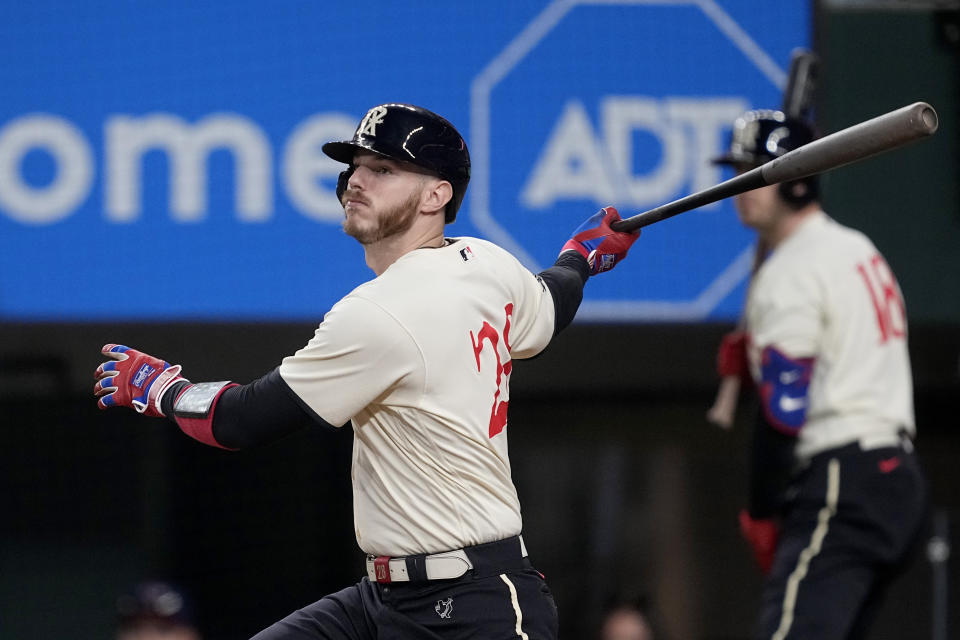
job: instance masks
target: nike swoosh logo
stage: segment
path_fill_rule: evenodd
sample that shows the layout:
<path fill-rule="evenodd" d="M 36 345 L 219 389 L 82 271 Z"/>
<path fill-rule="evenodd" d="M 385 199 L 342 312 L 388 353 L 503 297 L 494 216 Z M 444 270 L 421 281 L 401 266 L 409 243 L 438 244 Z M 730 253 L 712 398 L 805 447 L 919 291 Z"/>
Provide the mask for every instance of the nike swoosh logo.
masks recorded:
<path fill-rule="evenodd" d="M 797 411 L 806 407 L 806 398 L 796 398 L 784 395 L 779 398 L 779 407 L 783 412 L 788 413 Z"/>
<path fill-rule="evenodd" d="M 882 473 L 889 473 L 901 465 L 901 461 L 899 457 L 894 457 L 878 461 L 878 467 Z"/>
<path fill-rule="evenodd" d="M 798 371 L 785 371 L 780 374 L 780 380 L 781 384 L 785 385 L 789 385 L 795 382 L 800 379 L 801 373 Z"/>

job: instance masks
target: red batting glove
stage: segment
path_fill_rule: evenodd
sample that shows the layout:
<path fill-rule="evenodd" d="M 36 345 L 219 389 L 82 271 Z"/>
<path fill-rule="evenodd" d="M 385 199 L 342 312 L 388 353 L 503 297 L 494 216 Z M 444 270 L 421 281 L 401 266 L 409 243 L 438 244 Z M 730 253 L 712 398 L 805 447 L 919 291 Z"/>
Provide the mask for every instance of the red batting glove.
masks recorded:
<path fill-rule="evenodd" d="M 735 330 L 724 335 L 719 346 L 716 365 L 718 374 L 722 377 L 737 377 L 743 380 L 749 380 L 749 370 L 746 349 L 746 333 L 741 330 Z"/>
<path fill-rule="evenodd" d="M 103 363 L 96 369 L 95 376 L 97 381 L 94 387 L 94 395 L 98 397 L 98 408 L 105 409 L 115 406 L 129 407 L 148 416 L 160 417 L 164 415 L 160 409 L 159 403 L 163 393 L 175 382 L 185 380 L 180 374 L 181 365 L 172 365 L 160 359 L 122 345 L 108 344 L 101 349 L 101 353 L 113 359 Z"/>
<path fill-rule="evenodd" d="M 621 219 L 615 207 L 610 206 L 602 209 L 588 219 L 576 229 L 573 235 L 562 247 L 561 252 L 574 249 L 586 259 L 590 267 L 590 276 L 610 270 L 621 260 L 625 258 L 629 249 L 639 236 L 640 231 L 626 232 L 619 232 L 612 229 L 610 225 Z"/>
<path fill-rule="evenodd" d="M 779 536 L 779 525 L 774 519 L 755 519 L 751 517 L 746 509 L 742 509 L 739 514 L 739 524 L 742 537 L 749 543 L 758 566 L 764 575 L 768 575 L 772 567 Z"/>

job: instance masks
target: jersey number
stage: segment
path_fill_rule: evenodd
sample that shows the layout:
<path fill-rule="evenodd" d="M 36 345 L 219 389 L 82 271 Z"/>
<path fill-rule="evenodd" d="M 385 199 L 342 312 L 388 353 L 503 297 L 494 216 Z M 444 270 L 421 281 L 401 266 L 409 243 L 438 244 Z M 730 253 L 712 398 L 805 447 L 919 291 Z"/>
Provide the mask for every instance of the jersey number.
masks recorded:
<path fill-rule="evenodd" d="M 880 343 L 884 344 L 891 338 L 901 338 L 905 335 L 906 321 L 905 306 L 894 276 L 889 267 L 881 255 L 877 254 L 866 263 L 857 264 L 857 268 L 866 286 L 875 309 L 880 335 Z"/>
<path fill-rule="evenodd" d="M 507 423 L 508 399 L 501 399 L 501 389 L 505 391 L 504 396 L 508 397 L 509 379 L 512 369 L 512 361 L 509 356 L 510 352 L 509 333 L 513 307 L 513 303 L 508 303 L 505 307 L 505 323 L 502 335 L 502 340 L 506 354 L 505 359 L 501 360 L 499 345 L 501 337 L 497 330 L 485 320 L 477 335 L 469 331 L 478 370 L 481 371 L 481 364 L 480 355 L 484 347 L 484 341 L 489 342 L 492 351 L 496 359 L 496 389 L 494 394 L 489 425 L 489 437 L 493 438 L 503 430 Z"/>

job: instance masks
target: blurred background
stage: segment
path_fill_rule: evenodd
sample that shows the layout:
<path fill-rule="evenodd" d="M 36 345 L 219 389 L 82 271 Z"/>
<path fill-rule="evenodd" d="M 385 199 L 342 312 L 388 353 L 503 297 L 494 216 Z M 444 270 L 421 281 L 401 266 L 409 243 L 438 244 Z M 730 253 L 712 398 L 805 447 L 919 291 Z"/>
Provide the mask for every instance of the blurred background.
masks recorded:
<path fill-rule="evenodd" d="M 146 577 L 172 580 L 189 590 L 204 639 L 245 638 L 293 610 L 360 579 L 364 566 L 353 536 L 349 473 L 351 432 L 314 429 L 263 448 L 233 454 L 202 446 L 165 421 L 97 410 L 91 392 L 102 343 L 121 342 L 182 365 L 189 379 L 251 381 L 306 343 L 329 306 L 371 275 L 355 242 L 342 234 L 334 187 L 339 167 L 319 152 L 322 142 L 347 137 L 368 107 L 388 100 L 420 104 L 449 118 L 467 138 L 475 167 L 466 202 L 447 234 L 485 237 L 511 250 L 534 271 L 550 264 L 571 230 L 598 207 L 614 203 L 626 217 L 726 179 L 708 160 L 725 148 L 733 118 L 748 108 L 778 108 L 792 50 L 811 47 L 822 59 L 814 116 L 825 134 L 921 99 L 937 108 L 941 127 L 933 139 L 823 176 L 824 206 L 837 220 L 870 234 L 897 274 L 908 305 L 921 460 L 927 465 L 936 510 L 930 546 L 891 594 L 873 638 L 946 638 L 958 625 L 956 560 L 947 553 L 960 528 L 958 401 L 960 366 L 960 7 L 957 2 L 801 0 L 597 1 L 380 2 L 34 2 L 5 5 L 0 42 L 0 639 L 112 638 L 117 595 Z M 716 391 L 715 354 L 720 336 L 735 324 L 743 299 L 753 241 L 727 201 L 647 227 L 627 262 L 590 283 L 578 319 L 541 357 L 514 365 L 509 433 L 514 475 L 523 506 L 527 547 L 558 598 L 563 638 L 593 639 L 610 598 L 644 597 L 664 638 L 745 639 L 752 627 L 761 581 L 735 519 L 746 498 L 746 442 L 753 406 L 744 397 L 734 428 L 725 432 L 703 419 Z"/>

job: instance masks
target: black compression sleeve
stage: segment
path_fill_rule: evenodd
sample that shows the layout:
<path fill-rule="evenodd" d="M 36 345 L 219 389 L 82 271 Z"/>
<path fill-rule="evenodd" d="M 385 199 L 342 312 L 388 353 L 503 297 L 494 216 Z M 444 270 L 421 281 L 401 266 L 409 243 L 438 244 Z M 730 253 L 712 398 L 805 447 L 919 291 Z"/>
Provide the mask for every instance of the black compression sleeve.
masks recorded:
<path fill-rule="evenodd" d="M 749 507 L 750 515 L 755 518 L 770 518 L 778 514 L 783 504 L 785 494 L 790 481 L 795 461 L 794 452 L 796 438 L 778 431 L 767 422 L 762 410 L 758 410 L 751 445 L 749 465 L 750 469 L 750 498 Z"/>
<path fill-rule="evenodd" d="M 559 256 L 553 266 L 541 272 L 537 275 L 549 290 L 553 299 L 555 310 L 555 321 L 554 336 L 572 322 L 582 300 L 583 289 L 589 277 L 589 266 L 585 258 L 575 251 L 566 251 Z"/>
<path fill-rule="evenodd" d="M 249 384 L 228 388 L 218 398 L 213 417 L 212 426 L 213 436 L 221 446 L 231 449 L 240 449 L 273 441 L 301 429 L 318 423 L 327 424 L 318 417 L 309 412 L 296 401 L 294 394 L 276 369 Z M 163 412 L 175 421 L 174 400 L 187 383 L 177 383 L 163 398 Z"/>
<path fill-rule="evenodd" d="M 183 390 L 192 384 L 186 381 L 182 381 L 172 384 L 162 397 L 160 407 L 163 414 L 173 420 L 175 400 L 179 397 Z"/>

